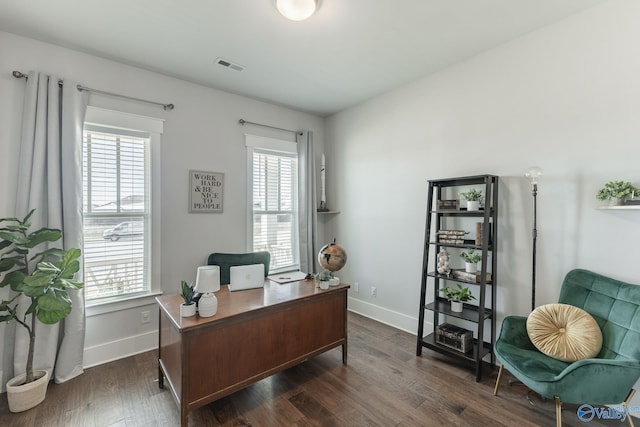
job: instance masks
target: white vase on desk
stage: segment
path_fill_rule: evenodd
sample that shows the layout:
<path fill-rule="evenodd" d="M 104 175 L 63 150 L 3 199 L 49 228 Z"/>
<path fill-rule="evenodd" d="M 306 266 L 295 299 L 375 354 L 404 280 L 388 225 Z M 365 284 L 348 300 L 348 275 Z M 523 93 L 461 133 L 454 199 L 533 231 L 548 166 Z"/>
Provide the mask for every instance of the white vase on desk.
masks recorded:
<path fill-rule="evenodd" d="M 217 313 L 218 303 L 217 297 L 212 293 L 207 293 L 202 295 L 199 301 L 198 306 L 198 310 L 200 317 L 209 317 L 213 316 Z"/>

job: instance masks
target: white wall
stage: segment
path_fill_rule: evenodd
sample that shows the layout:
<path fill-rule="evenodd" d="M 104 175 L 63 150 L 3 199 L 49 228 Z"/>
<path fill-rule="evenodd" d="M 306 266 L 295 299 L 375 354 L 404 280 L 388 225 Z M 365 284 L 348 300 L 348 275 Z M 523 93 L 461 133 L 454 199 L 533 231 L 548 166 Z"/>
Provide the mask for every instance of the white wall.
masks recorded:
<path fill-rule="evenodd" d="M 350 290 L 350 307 L 404 329 L 416 332 L 425 219 L 427 180 L 487 173 L 500 176 L 498 325 L 506 314 L 526 315 L 530 310 L 532 201 L 529 183 L 523 175 L 529 166 L 538 165 L 546 172 L 539 185 L 538 208 L 538 249 L 537 304 L 556 302 L 564 273 L 578 266 L 640 285 L 637 257 L 640 238 L 640 211 L 597 211 L 595 193 L 604 182 L 615 179 L 628 180 L 640 186 L 640 2 L 622 0 L 610 2 L 521 38 L 329 118 L 326 126 L 327 162 L 336 172 L 328 187 L 342 213 L 330 224 L 329 234 L 335 235 L 348 252 L 349 260 L 341 275 L 350 282 L 359 282 L 360 293 Z M 370 297 L 369 287 L 377 286 L 377 298 Z"/>
<path fill-rule="evenodd" d="M 167 113 L 160 108 L 91 94 L 90 105 L 166 119 L 161 143 L 162 227 L 162 258 L 161 273 L 162 289 L 167 293 L 177 293 L 180 280 L 194 280 L 197 266 L 206 263 L 207 254 L 215 251 L 242 252 L 246 249 L 246 154 L 243 132 L 290 139 L 292 134 L 266 130 L 253 126 L 240 127 L 239 118 L 289 129 L 307 129 L 313 131 L 317 153 L 323 151 L 323 119 L 318 117 L 208 88 L 97 57 L 6 33 L 0 32 L 0 150 L 0 217 L 14 216 L 16 169 L 19 147 L 24 81 L 11 76 L 11 70 L 37 70 L 76 81 L 86 86 L 131 96 L 175 104 L 175 110 Z M 152 299 L 147 305 L 127 309 L 113 313 L 97 314 L 87 319 L 85 364 L 90 365 L 157 347 L 157 309 Z M 189 169 L 224 172 L 224 212 L 220 214 L 188 214 L 188 173 Z M 11 331 L 0 325 L 0 338 L 8 349 L 11 345 Z M 0 353 L 0 369 L 9 370 L 10 362 Z M 152 322 L 141 324 L 141 314 L 150 310 Z M 325 228 L 321 222 L 319 232 Z"/>

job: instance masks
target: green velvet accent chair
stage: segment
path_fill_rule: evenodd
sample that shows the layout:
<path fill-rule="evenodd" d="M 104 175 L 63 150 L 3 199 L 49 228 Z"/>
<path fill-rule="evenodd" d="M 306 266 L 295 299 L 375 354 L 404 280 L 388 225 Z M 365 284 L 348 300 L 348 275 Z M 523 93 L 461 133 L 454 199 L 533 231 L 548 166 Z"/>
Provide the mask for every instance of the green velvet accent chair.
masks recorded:
<path fill-rule="evenodd" d="M 218 265 L 220 268 L 220 284 L 230 284 L 230 267 L 235 266 L 257 264 L 263 264 L 265 271 L 264 275 L 267 277 L 269 273 L 270 259 L 270 253 L 266 251 L 260 251 L 262 252 L 242 253 L 238 254 L 224 253 L 213 253 L 208 256 L 208 265 Z"/>
<path fill-rule="evenodd" d="M 622 404 L 626 413 L 626 406 L 635 391 L 633 387 L 640 376 L 640 286 L 622 282 L 582 269 L 576 269 L 569 272 L 564 279 L 558 302 L 581 308 L 593 316 L 602 331 L 603 345 L 597 357 L 569 363 L 552 358 L 538 351 L 529 339 L 526 328 L 526 317 L 512 316 L 504 318 L 499 338 L 494 345 L 494 354 L 501 364 L 494 392 L 497 396 L 503 369 L 507 370 L 527 387 L 545 398 L 554 398 L 556 405 L 556 424 L 561 427 L 561 403 L 600 405 Z M 631 417 L 627 416 L 628 423 L 633 426 Z"/>

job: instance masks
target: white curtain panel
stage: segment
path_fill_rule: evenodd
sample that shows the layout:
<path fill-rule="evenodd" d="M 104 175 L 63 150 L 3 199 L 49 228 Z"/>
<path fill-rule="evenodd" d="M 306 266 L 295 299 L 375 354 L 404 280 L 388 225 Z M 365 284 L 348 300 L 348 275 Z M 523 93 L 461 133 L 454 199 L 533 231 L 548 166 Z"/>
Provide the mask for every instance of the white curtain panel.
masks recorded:
<path fill-rule="evenodd" d="M 57 77 L 31 71 L 27 79 L 24 102 L 22 134 L 17 193 L 16 216 L 22 218 L 32 209 L 36 209 L 32 222 L 34 230 L 44 226 L 63 230 L 62 246 L 65 250 L 73 247 L 82 249 L 82 132 L 87 103 L 87 94 L 77 90 L 75 82 L 65 81 L 61 86 Z M 69 294 L 72 300 L 72 311 L 67 318 L 55 325 L 45 325 L 39 322 L 36 327 L 36 343 L 34 359 L 34 369 L 47 369 L 58 384 L 83 373 L 82 367 L 85 333 L 85 308 L 83 291 L 70 290 Z M 20 327 L 16 329 L 13 359 L 15 376 L 25 371 L 29 339 L 25 329 Z M 78 279 L 82 281 L 82 267 Z"/>
<path fill-rule="evenodd" d="M 301 133 L 297 134 L 299 166 L 298 193 L 298 202 L 299 240 L 300 270 L 307 273 L 316 273 L 316 251 L 318 247 L 317 225 L 316 208 L 317 210 L 316 194 L 315 159 L 312 134 L 309 130 Z"/>

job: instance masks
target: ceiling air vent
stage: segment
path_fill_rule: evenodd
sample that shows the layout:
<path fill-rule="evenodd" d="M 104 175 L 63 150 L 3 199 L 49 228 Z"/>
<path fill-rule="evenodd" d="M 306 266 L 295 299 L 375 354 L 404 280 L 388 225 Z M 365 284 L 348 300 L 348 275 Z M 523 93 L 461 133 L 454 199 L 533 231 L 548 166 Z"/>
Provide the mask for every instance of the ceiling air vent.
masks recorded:
<path fill-rule="evenodd" d="M 218 57 L 215 62 L 219 65 L 225 68 L 231 69 L 235 71 L 243 71 L 245 67 L 222 58 Z"/>

